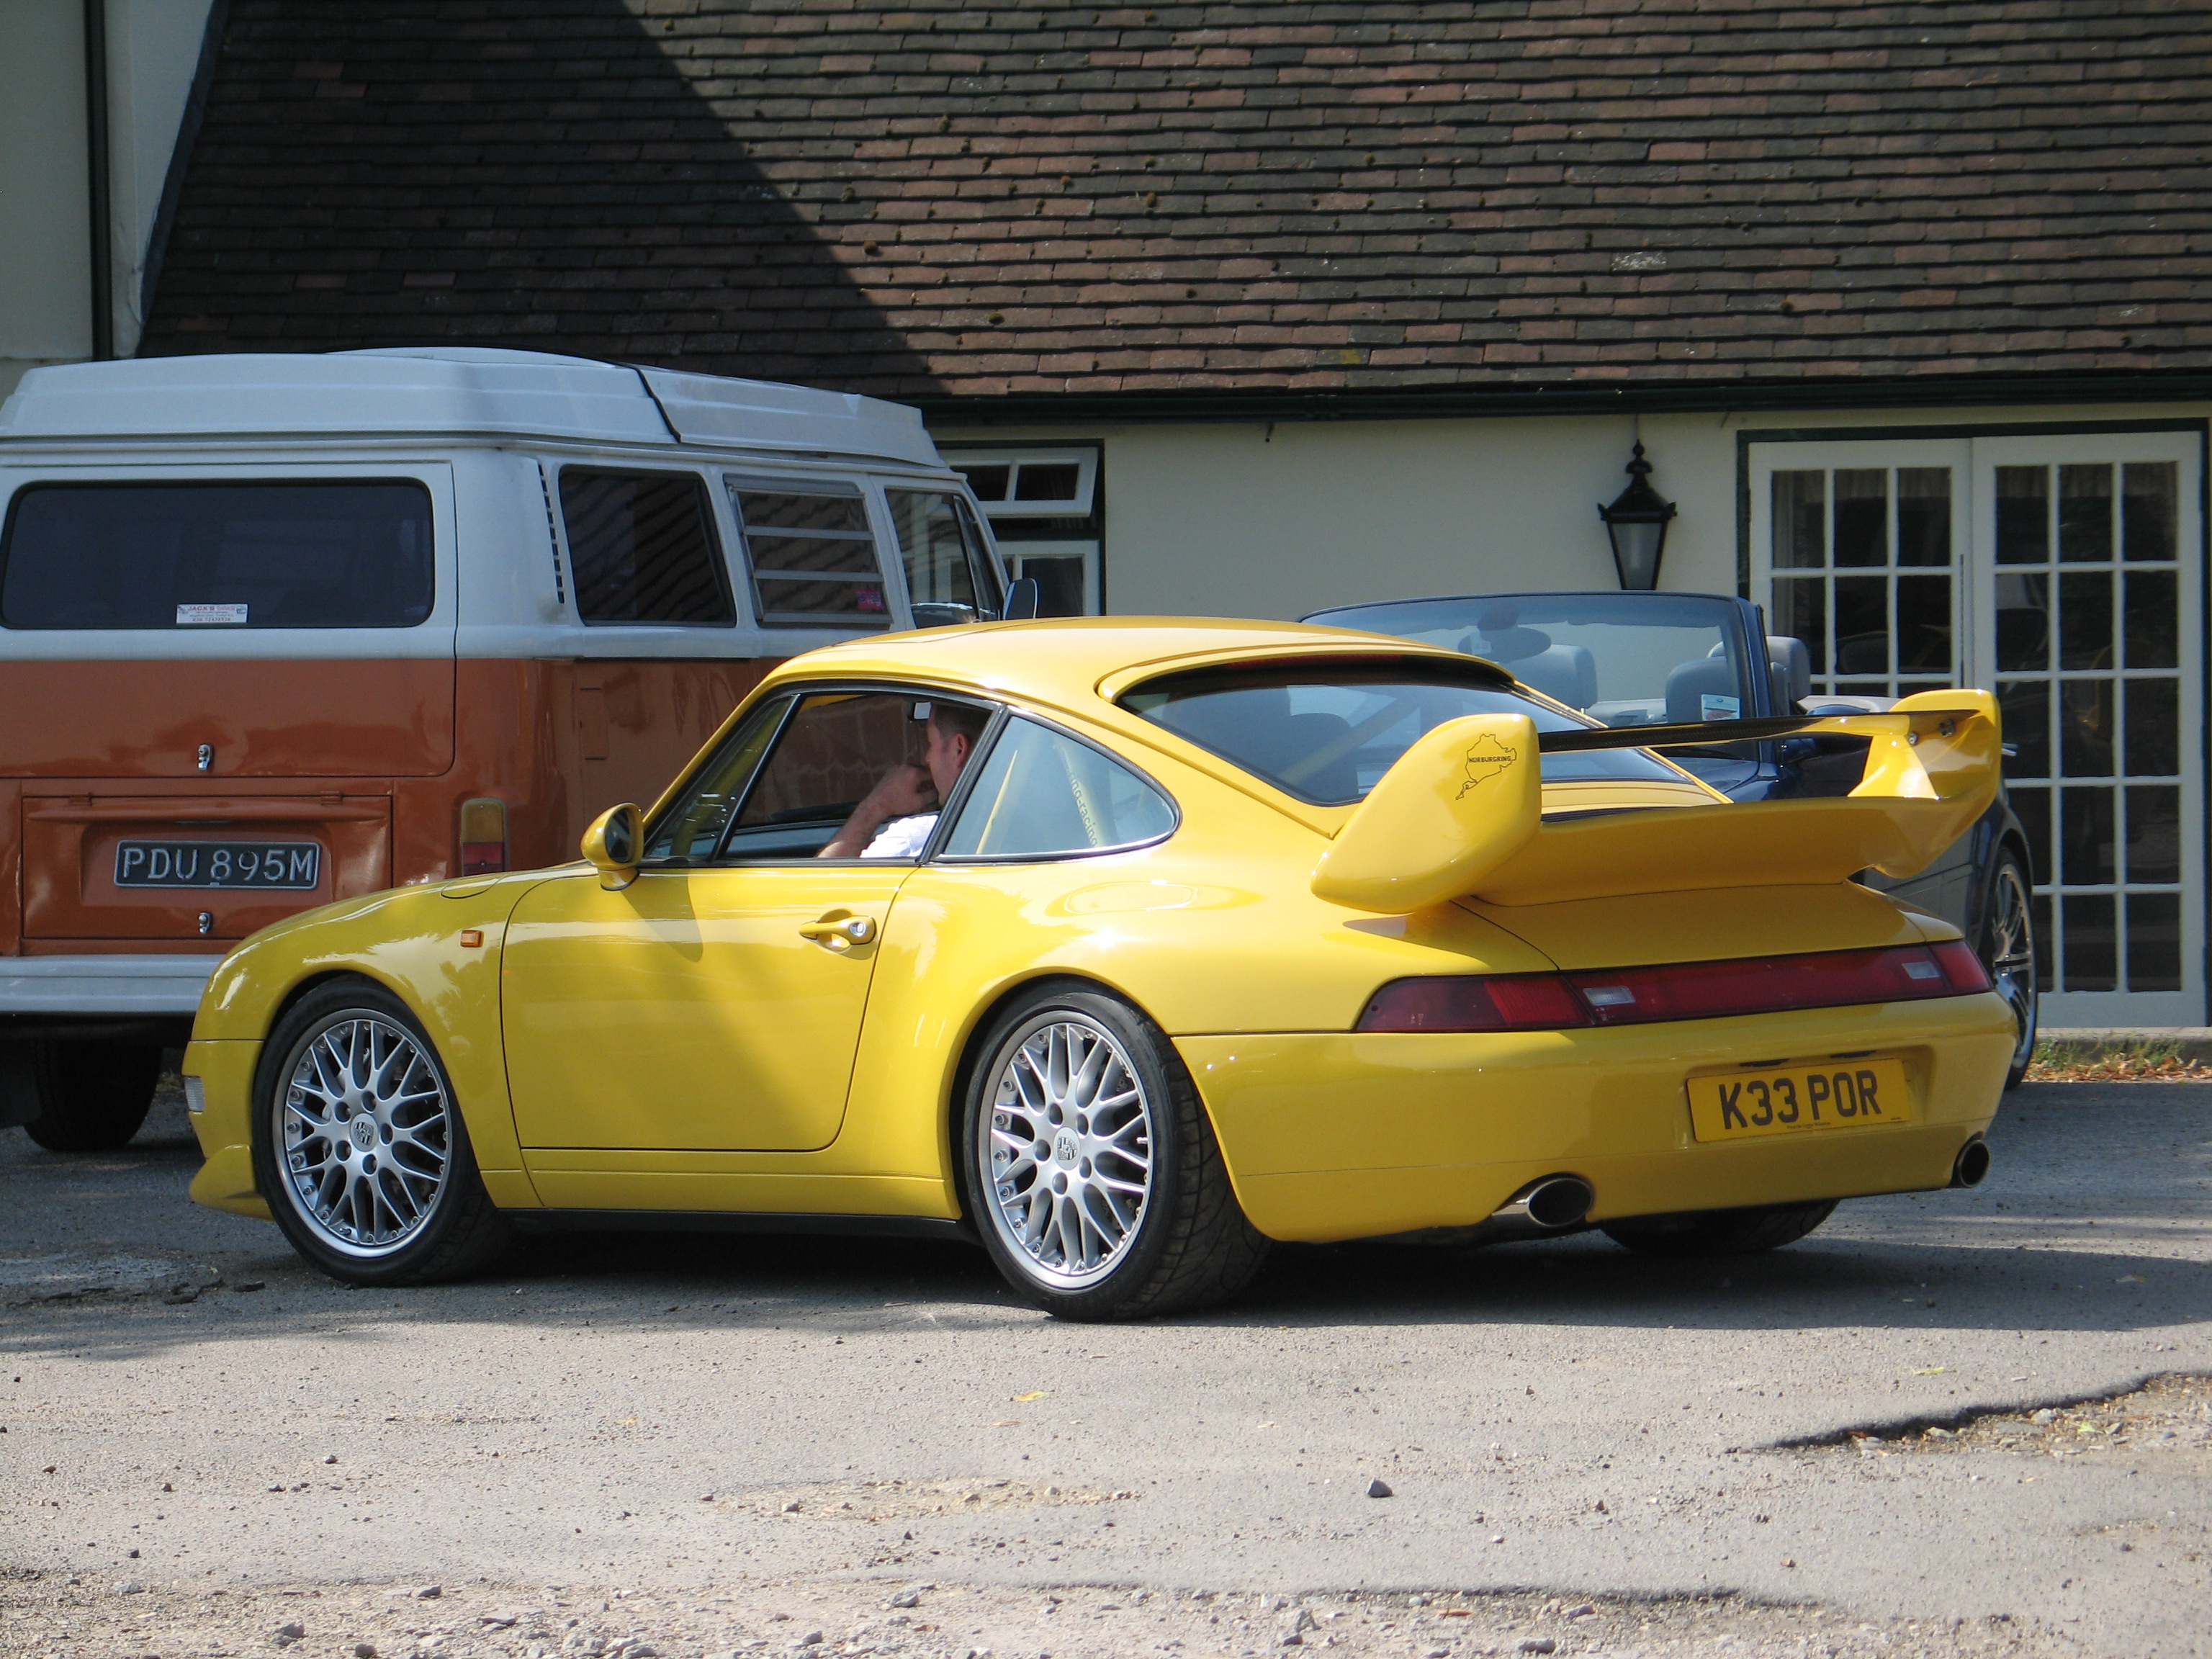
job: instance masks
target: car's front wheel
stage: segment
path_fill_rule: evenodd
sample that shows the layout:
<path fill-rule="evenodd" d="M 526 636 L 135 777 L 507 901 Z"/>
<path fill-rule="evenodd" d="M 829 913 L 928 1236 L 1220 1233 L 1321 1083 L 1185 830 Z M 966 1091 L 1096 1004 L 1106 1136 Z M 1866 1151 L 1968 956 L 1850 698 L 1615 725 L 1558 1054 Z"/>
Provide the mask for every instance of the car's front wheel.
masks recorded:
<path fill-rule="evenodd" d="M 507 1243 L 507 1224 L 483 1188 L 450 1080 L 429 1037 L 403 1001 L 383 987 L 349 979 L 318 988 L 289 1010 L 270 1036 L 257 1081 L 254 1154 L 258 1185 L 281 1228 L 301 1255 L 336 1279 L 364 1286 L 417 1284 L 461 1276 L 492 1261 Z"/>
<path fill-rule="evenodd" d="M 1036 1304 L 1063 1319 L 1108 1321 L 1163 1315 L 1223 1300 L 1242 1288 L 1262 1264 L 1267 1243 L 1247 1221 L 1235 1198 L 1212 1127 L 1191 1079 L 1164 1033 L 1127 1002 L 1103 992 L 1063 984 L 1037 988 L 1005 1012 L 985 1036 L 966 1091 L 960 1135 L 963 1183 L 974 1219 L 1004 1277 Z"/>
<path fill-rule="evenodd" d="M 1602 1230 L 1616 1243 L 1638 1254 L 1674 1257 L 1754 1254 L 1774 1249 L 1803 1238 L 1827 1219 L 1837 1206 L 1833 1200 L 1808 1203 L 1683 1213 L 1631 1218 L 1602 1224 Z"/>

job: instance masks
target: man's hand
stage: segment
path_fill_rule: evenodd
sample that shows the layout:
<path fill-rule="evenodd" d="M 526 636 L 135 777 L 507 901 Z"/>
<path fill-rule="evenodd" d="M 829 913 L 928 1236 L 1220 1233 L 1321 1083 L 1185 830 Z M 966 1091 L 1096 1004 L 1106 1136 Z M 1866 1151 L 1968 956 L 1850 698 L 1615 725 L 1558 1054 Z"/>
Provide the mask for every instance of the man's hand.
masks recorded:
<path fill-rule="evenodd" d="M 886 821 L 929 810 L 938 805 L 938 794 L 929 774 L 924 767 L 909 763 L 890 769 L 854 811 L 838 833 L 817 855 L 823 858 L 857 858 Z"/>

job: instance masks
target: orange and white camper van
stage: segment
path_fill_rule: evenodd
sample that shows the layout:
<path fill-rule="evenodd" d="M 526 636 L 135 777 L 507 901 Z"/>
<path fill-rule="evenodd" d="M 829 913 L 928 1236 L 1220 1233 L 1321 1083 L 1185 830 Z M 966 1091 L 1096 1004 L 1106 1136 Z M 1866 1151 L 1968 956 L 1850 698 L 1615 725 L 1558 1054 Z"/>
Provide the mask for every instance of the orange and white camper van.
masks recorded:
<path fill-rule="evenodd" d="M 595 813 L 623 799 L 650 800 L 775 660 L 855 635 L 988 618 L 1005 607 L 1003 571 L 964 482 L 942 462 L 915 410 L 856 396 L 511 350 L 424 349 L 296 356 L 209 356 L 38 368 L 0 409 L 0 1114 L 57 1150 L 120 1146 L 143 1122 L 165 1049 L 185 1041 L 203 984 L 227 946 L 289 913 L 368 890 L 565 860 Z"/>

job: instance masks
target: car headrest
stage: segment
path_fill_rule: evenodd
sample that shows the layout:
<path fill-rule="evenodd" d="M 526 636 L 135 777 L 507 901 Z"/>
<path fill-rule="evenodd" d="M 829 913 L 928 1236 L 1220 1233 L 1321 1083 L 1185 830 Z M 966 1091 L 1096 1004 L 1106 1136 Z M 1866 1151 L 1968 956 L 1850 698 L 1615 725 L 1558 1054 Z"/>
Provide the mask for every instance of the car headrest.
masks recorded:
<path fill-rule="evenodd" d="M 1521 682 L 1573 708 L 1583 709 L 1597 698 L 1597 678 L 1594 656 L 1586 647 L 1553 643 L 1537 653 L 1502 663 Z"/>
<path fill-rule="evenodd" d="M 1778 710 L 1787 713 L 1810 695 L 1810 653 L 1805 641 L 1796 637 L 1768 636 L 1766 641 L 1773 683 L 1773 694 Z"/>
<path fill-rule="evenodd" d="M 1724 659 L 1706 658 L 1680 664 L 1669 672 L 1665 685 L 1666 717 L 1668 723 L 1690 723 L 1712 719 L 1739 718 L 1750 713 L 1741 707 L 1741 693 L 1732 665 Z"/>

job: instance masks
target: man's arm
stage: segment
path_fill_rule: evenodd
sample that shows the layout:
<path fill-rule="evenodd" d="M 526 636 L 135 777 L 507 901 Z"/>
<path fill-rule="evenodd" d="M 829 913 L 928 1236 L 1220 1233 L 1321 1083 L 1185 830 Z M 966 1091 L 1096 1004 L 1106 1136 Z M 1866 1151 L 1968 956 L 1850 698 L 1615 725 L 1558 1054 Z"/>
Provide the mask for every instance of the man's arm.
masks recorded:
<path fill-rule="evenodd" d="M 936 804 L 936 792 L 927 772 L 921 766 L 905 763 L 889 771 L 858 805 L 836 835 L 817 854 L 819 858 L 858 858 L 882 825 L 891 819 L 925 811 Z"/>

